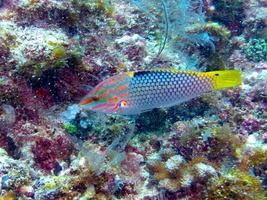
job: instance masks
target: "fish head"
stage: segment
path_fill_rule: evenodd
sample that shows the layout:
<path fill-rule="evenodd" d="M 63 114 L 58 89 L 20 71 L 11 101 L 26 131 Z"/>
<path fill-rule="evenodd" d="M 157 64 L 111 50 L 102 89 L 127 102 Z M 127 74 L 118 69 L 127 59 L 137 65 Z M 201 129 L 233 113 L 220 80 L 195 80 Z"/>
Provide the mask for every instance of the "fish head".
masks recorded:
<path fill-rule="evenodd" d="M 111 114 L 124 114 L 125 112 L 130 106 L 128 98 L 128 92 L 129 78 L 127 74 L 121 74 L 119 75 L 113 76 L 105 80 L 100 83 L 91 91 L 87 94 L 79 104 L 80 108 L 97 112 Z"/>

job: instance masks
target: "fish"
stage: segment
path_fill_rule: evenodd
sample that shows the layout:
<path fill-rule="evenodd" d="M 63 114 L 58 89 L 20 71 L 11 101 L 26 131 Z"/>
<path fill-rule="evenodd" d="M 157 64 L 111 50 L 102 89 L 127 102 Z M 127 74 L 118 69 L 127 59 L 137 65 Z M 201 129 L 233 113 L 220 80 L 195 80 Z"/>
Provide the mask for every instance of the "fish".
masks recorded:
<path fill-rule="evenodd" d="M 169 69 L 153 69 L 151 70 L 147 70 L 131 72 L 127 72 L 115 75 L 102 81 L 82 99 L 82 101 L 78 104 L 80 108 L 97 112 L 109 114 L 126 115 L 131 115 L 138 114 L 149 111 L 155 108 L 164 108 L 173 106 L 187 101 L 207 92 L 223 88 L 233 87 L 242 84 L 241 71 L 239 70 L 214 71 L 208 72 L 198 72 L 185 70 Z"/>

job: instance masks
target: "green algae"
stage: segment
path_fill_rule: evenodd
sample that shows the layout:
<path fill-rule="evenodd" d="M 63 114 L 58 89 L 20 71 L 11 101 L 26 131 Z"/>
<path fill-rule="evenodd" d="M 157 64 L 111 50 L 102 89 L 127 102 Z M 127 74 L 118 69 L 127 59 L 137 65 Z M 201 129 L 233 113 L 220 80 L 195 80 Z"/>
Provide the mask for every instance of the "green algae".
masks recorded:
<path fill-rule="evenodd" d="M 63 128 L 65 129 L 70 133 L 76 133 L 77 131 L 77 127 L 73 124 L 69 124 L 65 123 L 64 125 L 63 123 Z"/>

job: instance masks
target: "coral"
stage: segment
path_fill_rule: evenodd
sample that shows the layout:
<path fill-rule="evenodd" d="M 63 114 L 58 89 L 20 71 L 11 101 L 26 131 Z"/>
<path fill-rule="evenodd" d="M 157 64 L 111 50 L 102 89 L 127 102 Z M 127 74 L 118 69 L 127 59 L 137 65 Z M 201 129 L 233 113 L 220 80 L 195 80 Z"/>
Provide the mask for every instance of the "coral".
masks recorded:
<path fill-rule="evenodd" d="M 246 46 L 244 48 L 244 52 L 246 56 L 246 58 L 252 61 L 256 62 L 265 61 L 267 59 L 266 55 L 267 49 L 267 44 L 265 39 L 250 39 Z"/>
<path fill-rule="evenodd" d="M 122 54 L 123 54 L 128 57 L 125 58 L 128 59 L 131 61 L 139 61 L 145 57 L 146 53 L 146 43 L 145 39 L 136 34 L 135 34 L 131 36 L 127 35 L 122 37 L 123 38 L 118 39 L 115 41 L 118 46 L 121 50 Z"/>
<path fill-rule="evenodd" d="M 58 2 L 53 0 L 44 2 L 40 2 L 29 0 L 21 0 L 15 1 L 7 1 L 2 8 L 0 15 L 2 19 L 10 19 L 23 26 L 34 25 L 48 26 L 52 23 L 65 27 L 72 23 L 73 17 L 71 9 L 72 7 L 71 1 L 67 1 L 63 0 L 64 1 Z M 24 15 L 24 18 L 19 17 Z"/>
<path fill-rule="evenodd" d="M 155 114 L 152 114 L 146 113 L 141 114 L 139 118 L 136 120 L 136 124 L 137 130 L 142 132 L 143 131 L 149 132 L 156 131 L 167 130 L 169 129 L 168 124 L 168 123 L 166 120 L 168 113 L 166 109 L 163 109 L 161 110 L 156 109 L 152 111 Z"/>
<path fill-rule="evenodd" d="M 213 8 L 208 10 L 210 12 L 207 14 L 211 15 L 212 22 L 213 21 L 218 22 L 226 27 L 227 27 L 228 32 L 228 36 L 229 35 L 229 31 L 231 36 L 241 35 L 242 31 L 243 31 L 244 27 L 242 22 L 244 17 L 244 5 L 243 1 L 237 0 L 232 1 L 226 0 L 220 0 L 222 1 L 217 1 L 211 2 L 214 4 L 209 8 Z"/>
<path fill-rule="evenodd" d="M 8 133 L 11 129 L 16 120 L 16 117 L 15 110 L 12 106 L 4 104 L 2 104 L 0 110 L 0 147 L 4 149 L 8 152 L 9 152 L 9 155 L 14 155 L 14 142 L 12 138 L 8 136 Z"/>
<path fill-rule="evenodd" d="M 257 138 L 257 134 L 254 133 L 254 134 L 248 136 L 246 141 L 244 145 L 236 149 L 236 156 L 238 159 L 238 164 L 239 162 L 238 169 L 241 171 L 245 172 L 248 171 L 251 167 L 255 168 L 255 171 L 259 169 L 258 168 L 263 162 L 264 164 L 267 158 L 267 154 L 266 150 L 267 146 L 260 140 L 262 139 Z"/>
<path fill-rule="evenodd" d="M 61 127 L 61 123 L 60 125 L 55 121 L 52 123 L 46 119 L 42 121 L 42 123 L 34 121 L 25 121 L 24 119 L 20 119 L 15 122 L 12 130 L 8 134 L 13 140 L 13 151 L 8 152 L 14 157 L 24 159 L 29 159 L 29 163 L 32 167 L 36 167 L 41 170 L 45 173 L 50 173 L 50 170 L 56 169 L 58 163 L 68 160 L 70 156 L 73 151 L 73 146 L 70 142 L 67 136 L 65 131 Z"/>
<path fill-rule="evenodd" d="M 121 198 L 137 193 L 131 190 L 132 185 L 126 180 L 130 177 L 128 173 L 124 175 L 126 179 L 120 178 L 117 174 L 119 169 L 110 170 L 99 175 L 97 175 L 93 172 L 88 160 L 83 157 L 78 156 L 70 165 L 66 170 L 62 171 L 60 176 L 49 176 L 43 177 L 35 181 L 35 183 L 39 189 L 35 193 L 35 198 L 41 199 L 50 198 L 73 198 L 86 199 L 90 198 L 105 199 L 112 199 L 118 196 Z M 134 156 L 130 156 L 133 160 L 130 158 L 123 165 L 123 169 L 131 163 L 136 159 L 138 160 L 140 159 Z"/>
<path fill-rule="evenodd" d="M 13 159 L 12 158 L 8 156 L 7 152 L 1 148 L 0 149 L 0 160 L 1 188 L 2 192 L 1 194 L 1 198 L 7 199 L 11 199 L 19 196 L 18 193 L 22 191 L 21 189 L 26 185 L 31 188 L 33 188 L 33 184 L 31 182 L 31 175 L 34 175 L 35 173 L 33 170 L 28 167 L 27 167 L 26 163 Z M 25 196 L 32 196 L 31 194 L 27 194 L 23 192 Z"/>
<path fill-rule="evenodd" d="M 35 156 L 34 158 L 36 163 L 40 168 L 45 170 L 50 171 L 56 168 L 56 150 L 51 147 L 52 145 L 52 140 L 41 138 L 40 140 L 36 141 L 36 145 L 34 146 L 32 150 Z"/>
<path fill-rule="evenodd" d="M 181 155 L 175 155 L 171 157 L 165 162 L 157 160 L 148 160 L 146 165 L 148 170 L 152 176 L 153 179 L 158 182 L 158 187 L 165 189 L 171 192 L 175 192 L 182 188 L 190 190 L 190 185 L 198 183 L 204 185 L 208 183 L 210 178 L 217 177 L 217 172 L 212 166 L 202 163 L 205 160 L 198 157 L 195 157 L 191 162 L 187 163 Z"/>
<path fill-rule="evenodd" d="M 67 137 L 63 135 L 56 135 L 52 140 L 41 138 L 40 139 L 36 141 L 35 145 L 32 150 L 34 154 L 34 158 L 36 163 L 36 165 L 41 167 L 41 169 L 47 170 L 51 170 L 56 168 L 56 160 L 60 161 L 63 160 L 67 160 L 72 152 L 73 147 Z"/>
<path fill-rule="evenodd" d="M 234 21 L 237 21 L 242 19 L 243 11 L 243 5 L 241 0 L 236 0 L 232 1 L 226 0 L 220 0 L 222 1 L 217 1 L 213 2 L 214 6 L 215 6 L 216 12 L 213 13 L 213 17 L 217 22 L 217 20 L 224 23 L 224 24 L 229 26 L 230 23 Z"/>
<path fill-rule="evenodd" d="M 239 198 L 252 199 L 256 197 L 260 199 L 264 199 L 266 194 L 263 190 L 259 180 L 256 176 L 250 174 L 248 170 L 252 167 L 256 167 L 257 174 L 260 165 L 266 161 L 266 145 L 261 142 L 252 135 L 244 142 L 238 141 L 236 137 L 227 134 L 232 131 L 229 126 L 217 128 L 215 134 L 208 137 L 215 137 L 219 143 L 214 143 L 217 145 L 224 144 L 214 151 L 218 152 L 222 152 L 226 145 L 231 150 L 232 156 L 228 155 L 225 161 L 221 163 L 216 160 L 212 159 L 209 161 L 205 158 L 210 158 L 207 155 L 194 157 L 189 162 L 180 155 L 175 155 L 166 160 L 148 160 L 146 166 L 153 180 L 157 182 L 157 187 L 162 188 L 169 191 L 177 198 L 185 197 L 198 198 L 202 197 L 214 199 L 215 198 Z M 232 166 L 234 165 L 230 159 L 238 159 L 238 163 L 236 167 Z M 243 186 L 235 190 L 234 184 L 241 185 Z M 203 193 L 202 187 L 207 188 L 207 193 Z M 255 191 L 245 188 L 252 188 L 255 187 Z M 241 193 L 245 190 L 250 191 L 247 193 Z M 203 150 L 201 154 L 206 154 Z"/>
<path fill-rule="evenodd" d="M 64 0 L 59 1 L 53 0 L 0 0 L 0 147 L 0 172 L 1 186 L 0 199 L 123 199 L 138 199 L 142 200 L 163 199 L 266 199 L 267 171 L 267 124 L 267 91 L 266 87 L 267 63 L 264 55 L 267 25 L 266 2 L 262 0 L 228 1 L 193 0 L 163 1 L 122 1 L 92 0 L 88 1 Z M 127 117 L 86 112 L 77 107 L 77 104 L 86 93 L 101 81 L 117 73 L 153 68 L 170 68 L 202 71 L 238 69 L 242 71 L 243 86 L 212 92 L 177 106 L 159 109 L 136 116 Z"/>
<path fill-rule="evenodd" d="M 264 38 L 264 37 L 266 30 L 267 21 L 266 20 L 266 5 L 259 0 L 245 0 L 243 4 L 245 9 L 244 14 L 245 17 L 244 17 L 243 21 L 244 31 L 243 31 L 245 35 L 252 39 L 253 38 Z"/>
<path fill-rule="evenodd" d="M 159 155 L 164 160 L 148 160 L 146 165 L 153 181 L 157 187 L 167 190 L 173 194 L 168 198 L 200 198 L 201 196 L 207 198 L 223 198 L 235 196 L 250 199 L 254 196 L 264 199 L 266 195 L 259 183 L 258 177 L 248 174 L 248 171 L 253 167 L 257 173 L 264 177 L 265 174 L 260 173 L 259 169 L 266 160 L 266 147 L 255 133 L 249 136 L 235 135 L 232 134 L 232 129 L 229 125 L 217 126 L 213 124 L 200 125 L 200 130 L 191 125 L 191 128 L 186 128 L 183 124 L 177 122 L 174 127 L 176 138 L 178 135 L 181 146 L 174 152 L 178 152 L 181 154 L 172 156 L 167 159 L 161 156 L 164 149 L 159 151 Z M 223 184 L 217 180 L 223 177 L 232 177 L 233 182 L 240 182 L 246 187 L 253 187 L 254 183 L 257 189 L 255 193 L 251 191 L 245 195 L 240 192 L 247 189 L 231 190 L 233 184 L 221 193 L 222 197 L 220 197 L 219 189 Z M 173 138 L 171 141 L 172 147 L 177 147 L 177 141 Z M 235 176 L 234 173 L 239 174 L 244 173 L 244 179 Z M 207 189 L 208 193 L 203 193 L 203 187 Z M 212 131 L 207 130 L 207 127 L 211 128 Z M 191 135 L 189 136 L 186 134 L 188 131 Z M 203 130 L 205 134 L 200 134 Z M 184 135 L 184 140 L 180 137 Z M 217 191 L 214 193 L 215 187 Z M 174 151 L 168 150 L 173 153 Z"/>
<path fill-rule="evenodd" d="M 77 104 L 72 104 L 74 105 L 68 106 L 68 107 L 64 113 L 62 113 L 62 116 L 61 116 L 63 120 L 67 123 L 69 123 L 73 120 L 74 120 L 76 116 L 80 111 L 81 110 L 78 106 Z"/>
<path fill-rule="evenodd" d="M 32 27 L 28 27 L 24 29 L 20 28 L 21 29 L 17 34 L 14 43 L 17 44 L 10 48 L 10 52 L 12 59 L 10 62 L 17 67 L 18 71 L 25 74 L 29 76 L 41 76 L 42 72 L 53 67 L 61 67 L 65 65 L 65 60 L 70 57 L 76 51 L 75 46 L 71 40 L 66 34 L 59 30 L 47 30 L 42 28 Z"/>
<path fill-rule="evenodd" d="M 28 197 L 33 197 L 34 195 L 34 188 L 32 186 L 26 185 L 24 185 L 19 188 L 19 193 Z"/>
<path fill-rule="evenodd" d="M 242 199 L 262 199 L 260 200 L 266 199 L 266 192 L 262 189 L 260 181 L 254 176 L 248 173 L 239 171 L 240 170 L 235 170 L 231 172 L 223 175 L 218 178 L 215 179 L 209 187 L 207 197 L 213 199 L 223 199 L 227 198 Z M 246 191 L 245 193 L 242 191 Z"/>
<path fill-rule="evenodd" d="M 111 14 L 113 13 L 115 9 L 114 5 L 109 3 L 108 1 L 104 0 L 92 0 L 93 4 L 94 2 L 97 8 L 97 10 L 101 11 L 105 11 L 107 14 Z"/>
<path fill-rule="evenodd" d="M 159 187 L 160 187 L 167 190 L 171 192 L 174 192 L 178 190 L 181 186 L 179 183 L 180 182 L 176 179 L 172 179 L 166 178 L 164 179 L 159 181 Z"/>
<path fill-rule="evenodd" d="M 205 29 L 202 31 L 207 31 L 211 36 L 215 37 L 221 41 L 221 42 L 226 40 L 230 38 L 230 31 L 224 26 L 218 23 L 212 22 L 207 22 L 207 24 L 206 24 L 201 28 Z"/>
<path fill-rule="evenodd" d="M 170 172 L 174 172 L 180 168 L 181 168 L 184 161 L 183 157 L 180 155 L 175 155 L 173 156 L 166 161 L 165 165 L 166 169 Z"/>
<path fill-rule="evenodd" d="M 175 153 L 173 149 L 171 148 L 166 148 L 162 149 L 159 153 L 160 154 L 160 158 L 164 160 L 165 161 L 166 161 L 170 158 L 175 155 Z"/>
<path fill-rule="evenodd" d="M 6 131 L 11 128 L 15 121 L 16 121 L 16 117 L 15 110 L 12 106 L 4 104 L 1 105 L 1 109 L 0 114 L 1 112 L 0 118 L 0 122 L 1 126 L 0 130 L 2 131 Z"/>
<path fill-rule="evenodd" d="M 18 102 L 18 96 L 19 92 L 14 80 L 12 79 L 14 78 L 4 73 L 0 75 L 0 84 L 1 88 L 0 89 L 0 102 L 3 103 L 8 104 L 8 102 L 14 104 L 16 103 L 14 102 Z"/>
<path fill-rule="evenodd" d="M 216 177 L 217 176 L 217 172 L 212 166 L 201 163 L 197 163 L 199 164 L 194 165 L 192 170 L 194 175 L 195 175 L 194 179 L 201 182 L 201 181 L 205 182 L 208 178 Z"/>

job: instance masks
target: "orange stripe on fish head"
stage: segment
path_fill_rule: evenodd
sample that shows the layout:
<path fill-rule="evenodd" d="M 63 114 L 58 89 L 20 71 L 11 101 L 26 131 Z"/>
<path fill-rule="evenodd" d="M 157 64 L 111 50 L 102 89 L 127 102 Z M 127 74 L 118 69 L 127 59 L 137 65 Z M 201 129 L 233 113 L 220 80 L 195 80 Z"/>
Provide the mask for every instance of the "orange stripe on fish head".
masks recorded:
<path fill-rule="evenodd" d="M 131 78 L 128 74 L 124 73 L 126 74 L 121 74 L 113 76 L 105 80 L 100 83 L 90 92 L 89 92 L 79 104 L 79 107 L 83 108 L 83 109 L 96 111 L 104 113 L 117 113 L 119 114 L 121 110 L 129 105 L 129 104 L 125 102 L 128 102 L 128 88 L 127 88 L 130 82 Z"/>

